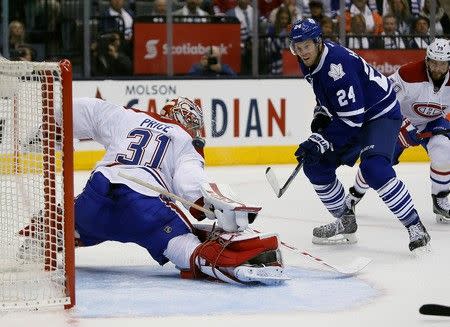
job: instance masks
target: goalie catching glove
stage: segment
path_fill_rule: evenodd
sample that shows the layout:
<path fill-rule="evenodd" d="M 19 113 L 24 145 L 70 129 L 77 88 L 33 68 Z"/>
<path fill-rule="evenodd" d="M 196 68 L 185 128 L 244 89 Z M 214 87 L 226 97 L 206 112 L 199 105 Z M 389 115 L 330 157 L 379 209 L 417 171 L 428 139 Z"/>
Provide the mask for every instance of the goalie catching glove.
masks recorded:
<path fill-rule="evenodd" d="M 248 206 L 241 202 L 236 200 L 236 196 L 231 189 L 229 185 L 225 184 L 207 183 L 201 184 L 201 190 L 203 197 L 204 207 L 210 210 L 215 215 L 209 214 L 205 215 L 210 219 L 217 219 L 217 224 L 219 228 L 227 232 L 243 231 L 255 220 L 258 213 L 261 209 L 261 207 L 253 206 Z"/>

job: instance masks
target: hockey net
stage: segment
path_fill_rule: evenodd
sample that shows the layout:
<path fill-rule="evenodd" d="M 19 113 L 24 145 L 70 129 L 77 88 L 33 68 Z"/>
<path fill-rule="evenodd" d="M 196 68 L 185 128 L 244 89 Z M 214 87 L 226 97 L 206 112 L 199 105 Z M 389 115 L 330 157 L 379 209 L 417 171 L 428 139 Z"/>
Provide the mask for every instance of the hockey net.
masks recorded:
<path fill-rule="evenodd" d="M 74 305 L 74 248 L 73 197 L 73 156 L 72 119 L 72 75 L 70 62 L 66 60 L 59 63 L 13 62 L 0 59 L 0 257 L 0 310 L 18 310 L 37 309 L 53 306 L 64 306 L 68 308 Z M 55 123 L 62 120 L 61 124 Z"/>

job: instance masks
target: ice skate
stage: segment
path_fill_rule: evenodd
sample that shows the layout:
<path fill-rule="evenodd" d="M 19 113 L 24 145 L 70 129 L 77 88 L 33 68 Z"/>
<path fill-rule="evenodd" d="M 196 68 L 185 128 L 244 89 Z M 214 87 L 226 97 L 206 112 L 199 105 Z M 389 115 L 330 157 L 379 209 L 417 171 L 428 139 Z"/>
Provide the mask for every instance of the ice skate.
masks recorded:
<path fill-rule="evenodd" d="M 410 238 L 409 248 L 411 252 L 416 253 L 416 251 L 424 252 L 428 252 L 431 250 L 429 246 L 429 241 L 430 243 L 431 238 L 422 223 L 420 221 L 415 224 L 408 227 L 409 238 Z"/>
<path fill-rule="evenodd" d="M 439 223 L 450 223 L 450 204 L 448 200 L 448 196 L 450 192 L 450 191 L 444 191 L 437 194 L 436 195 L 432 194 L 433 204 L 433 211 L 436 215 L 436 221 Z"/>
<path fill-rule="evenodd" d="M 341 218 L 339 218 L 332 222 L 328 224 L 317 227 L 313 229 L 313 237 L 312 242 L 315 244 L 353 244 L 357 242 L 356 233 L 357 229 L 357 225 L 354 211 L 352 207 L 346 207 L 345 211 Z"/>

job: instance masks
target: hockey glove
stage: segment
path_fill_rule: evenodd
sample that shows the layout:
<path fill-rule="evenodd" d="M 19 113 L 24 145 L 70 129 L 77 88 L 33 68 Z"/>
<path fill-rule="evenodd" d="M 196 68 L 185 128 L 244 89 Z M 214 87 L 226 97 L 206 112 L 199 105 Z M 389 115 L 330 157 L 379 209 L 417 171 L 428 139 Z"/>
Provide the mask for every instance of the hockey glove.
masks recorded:
<path fill-rule="evenodd" d="M 330 124 L 332 119 L 331 118 L 323 107 L 317 105 L 314 109 L 314 113 L 312 122 L 311 123 L 311 130 L 313 133 L 317 133 L 324 129 Z"/>
<path fill-rule="evenodd" d="M 299 147 L 295 153 L 296 158 L 299 162 L 303 161 L 308 164 L 314 164 L 318 162 L 323 154 L 328 151 L 332 151 L 333 149 L 332 144 L 323 138 L 323 136 L 317 133 L 313 133 L 308 139 L 300 144 Z"/>
<path fill-rule="evenodd" d="M 402 122 L 399 135 L 398 136 L 398 140 L 403 147 L 406 148 L 413 146 L 416 146 L 420 144 L 420 141 L 417 135 L 417 129 L 411 124 L 409 120 L 405 118 Z"/>

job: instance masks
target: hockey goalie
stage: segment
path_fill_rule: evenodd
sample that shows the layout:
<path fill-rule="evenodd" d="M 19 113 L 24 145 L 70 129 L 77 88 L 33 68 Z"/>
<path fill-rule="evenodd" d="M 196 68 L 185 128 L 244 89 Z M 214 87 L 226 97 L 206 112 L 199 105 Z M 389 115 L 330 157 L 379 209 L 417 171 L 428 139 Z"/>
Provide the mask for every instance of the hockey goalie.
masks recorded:
<path fill-rule="evenodd" d="M 202 109 L 190 99 L 180 97 L 166 103 L 160 115 L 121 107 L 110 102 L 92 98 L 75 98 L 73 102 L 73 121 L 74 137 L 78 139 L 91 139 L 105 146 L 106 153 L 93 171 L 82 192 L 75 200 L 75 224 L 78 246 L 93 246 L 105 241 L 132 242 L 146 249 L 152 258 L 161 265 L 170 261 L 180 270 L 182 278 L 211 279 L 236 284 L 250 283 L 276 285 L 287 279 L 284 272 L 278 236 L 273 233 L 257 233 L 248 228 L 262 208 L 241 203 L 228 186 L 209 182 L 204 171 L 203 143 L 200 136 L 203 125 Z M 175 201 L 151 189 L 124 177 L 126 175 L 161 188 L 197 206 L 184 205 L 193 217 L 199 221 L 209 218 L 212 224 L 193 225 Z M 22 231 L 22 235 L 29 237 L 33 234 Z M 206 209 L 198 211 L 198 206 Z M 32 230 L 40 230 L 35 225 Z"/>

